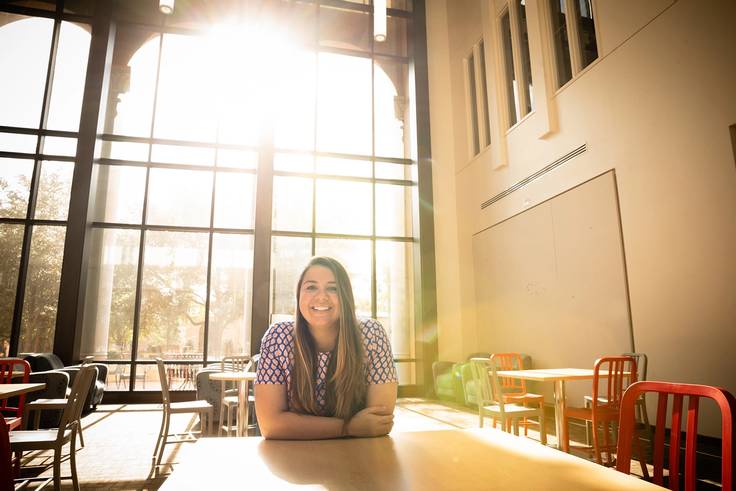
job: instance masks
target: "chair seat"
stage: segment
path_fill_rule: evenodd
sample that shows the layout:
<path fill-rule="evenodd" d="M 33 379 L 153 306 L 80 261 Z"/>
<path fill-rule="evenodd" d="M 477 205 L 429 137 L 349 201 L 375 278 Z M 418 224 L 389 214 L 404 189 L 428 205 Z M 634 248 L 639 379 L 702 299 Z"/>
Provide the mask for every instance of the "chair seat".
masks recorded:
<path fill-rule="evenodd" d="M 592 412 L 593 414 L 592 408 L 580 407 L 568 407 L 565 408 L 565 417 L 572 418 L 589 420 L 593 419 Z M 614 420 L 618 418 L 619 412 L 619 408 L 613 408 L 597 407 L 597 419 L 601 421 L 608 420 Z"/>
<path fill-rule="evenodd" d="M 543 395 L 531 393 L 510 393 L 508 394 L 504 394 L 504 401 L 512 403 L 537 402 L 543 402 L 544 398 Z"/>
<path fill-rule="evenodd" d="M 507 415 L 511 415 L 514 417 L 519 417 L 527 415 L 531 416 L 539 413 L 539 408 L 532 408 L 519 405 L 515 404 L 504 404 L 504 411 Z M 501 413 L 499 405 L 484 405 L 483 408 L 486 412 Z"/>
<path fill-rule="evenodd" d="M 15 451 L 23 451 L 49 448 L 50 445 L 57 440 L 58 433 L 58 429 L 46 429 L 42 430 L 22 430 L 14 431 L 9 434 L 11 447 Z M 64 441 L 68 441 L 71 436 L 71 430 L 64 431 Z"/>
<path fill-rule="evenodd" d="M 195 411 L 200 410 L 210 410 L 214 408 L 208 401 L 202 400 L 197 400 L 193 401 L 178 402 L 170 403 L 170 411 L 173 413 L 183 413 Z"/>
<path fill-rule="evenodd" d="M 26 404 L 28 410 L 32 410 L 37 408 L 44 409 L 64 409 L 69 400 L 61 398 L 50 398 L 48 399 L 38 399 L 33 401 Z"/>

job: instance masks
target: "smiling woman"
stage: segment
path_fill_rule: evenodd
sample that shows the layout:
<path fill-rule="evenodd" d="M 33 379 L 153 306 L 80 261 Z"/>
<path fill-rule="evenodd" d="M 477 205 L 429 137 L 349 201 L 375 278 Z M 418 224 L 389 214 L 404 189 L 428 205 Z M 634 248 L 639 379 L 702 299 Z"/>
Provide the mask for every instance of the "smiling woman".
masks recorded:
<path fill-rule="evenodd" d="M 296 321 L 276 323 L 269 328 L 263 339 L 256 383 L 256 410 L 262 434 L 267 438 L 296 439 L 329 438 L 352 436 L 377 436 L 387 434 L 393 426 L 393 410 L 396 400 L 397 378 L 389 342 L 382 326 L 374 320 L 358 320 L 355 315 L 355 305 L 350 281 L 346 271 L 338 261 L 327 257 L 312 258 L 298 281 Z"/>

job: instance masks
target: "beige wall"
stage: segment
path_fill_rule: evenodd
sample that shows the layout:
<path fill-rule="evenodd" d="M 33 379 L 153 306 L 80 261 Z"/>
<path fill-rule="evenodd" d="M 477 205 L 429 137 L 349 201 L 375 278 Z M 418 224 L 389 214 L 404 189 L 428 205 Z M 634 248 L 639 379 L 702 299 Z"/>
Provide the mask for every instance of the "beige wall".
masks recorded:
<path fill-rule="evenodd" d="M 736 342 L 736 295 L 731 283 L 736 277 L 736 172 L 728 128 L 736 119 L 736 2 L 725 0 L 704 3 L 693 0 L 626 1 L 594 0 L 599 40 L 599 59 L 559 91 L 552 84 L 547 36 L 536 0 L 527 1 L 536 110 L 509 131 L 504 131 L 496 110 L 501 96 L 497 83 L 496 18 L 502 0 L 427 0 L 432 144 L 434 158 L 440 359 L 460 359 L 472 351 L 495 349 L 481 344 L 485 330 L 514 328 L 490 325 L 476 318 L 475 276 L 485 272 L 473 269 L 473 239 L 480 231 L 606 171 L 616 171 L 635 346 L 650 357 L 649 378 L 720 385 L 736 393 L 736 358 L 729 353 Z M 468 155 L 462 59 L 482 35 L 486 39 L 493 140 L 491 147 L 473 160 Z M 588 151 L 482 211 L 479 204 L 585 142 Z M 705 432 L 714 430 L 709 422 Z"/>

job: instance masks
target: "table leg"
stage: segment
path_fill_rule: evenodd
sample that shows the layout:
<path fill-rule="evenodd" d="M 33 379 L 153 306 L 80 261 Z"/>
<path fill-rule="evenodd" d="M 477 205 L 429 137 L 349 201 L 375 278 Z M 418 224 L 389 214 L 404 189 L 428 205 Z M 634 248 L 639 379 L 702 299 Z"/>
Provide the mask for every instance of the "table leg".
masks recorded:
<path fill-rule="evenodd" d="M 247 403 L 247 381 L 241 380 L 238 385 L 238 411 L 236 427 L 236 433 L 238 437 L 244 436 L 244 428 L 247 435 L 247 426 L 243 426 L 244 411 L 244 407 Z"/>
<path fill-rule="evenodd" d="M 248 436 L 249 412 L 249 403 L 248 399 L 249 389 L 249 381 L 244 381 L 243 414 L 243 436 Z"/>
<path fill-rule="evenodd" d="M 555 380 L 554 385 L 555 415 L 555 419 L 557 442 L 557 447 L 558 449 L 562 448 L 561 441 L 564 421 L 563 417 L 565 405 L 565 384 L 564 380 Z"/>

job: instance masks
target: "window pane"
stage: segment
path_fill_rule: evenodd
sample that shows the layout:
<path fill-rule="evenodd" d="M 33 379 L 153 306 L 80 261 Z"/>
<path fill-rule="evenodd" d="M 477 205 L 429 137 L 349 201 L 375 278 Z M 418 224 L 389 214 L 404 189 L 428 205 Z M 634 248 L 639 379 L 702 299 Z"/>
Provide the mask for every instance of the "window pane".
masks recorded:
<path fill-rule="evenodd" d="M 108 229 L 93 229 L 91 236 L 90 255 L 86 288 L 84 322 L 81 349 L 81 356 L 93 355 L 98 360 L 131 359 L 137 273 L 140 239 L 140 232 L 136 230 Z M 115 377 L 117 382 L 121 382 L 121 377 Z"/>
<path fill-rule="evenodd" d="M 278 171 L 302 173 L 310 173 L 314 172 L 314 157 L 310 154 L 278 153 L 274 155 L 274 170 Z"/>
<path fill-rule="evenodd" d="M 118 104 L 112 103 L 108 105 L 107 111 L 116 113 L 114 118 L 106 117 L 106 121 L 111 125 L 114 120 L 114 130 L 106 126 L 106 132 L 122 135 L 149 137 L 151 128 L 156 78 L 156 69 L 159 53 L 159 35 L 148 30 L 129 25 L 119 25 L 117 29 L 110 80 L 109 101 L 119 100 Z"/>
<path fill-rule="evenodd" d="M 296 306 L 295 297 L 296 287 L 300 274 L 311 258 L 311 239 L 298 237 L 284 237 L 274 236 L 272 240 L 271 267 L 271 322 L 293 318 Z"/>
<path fill-rule="evenodd" d="M 577 6 L 578 8 L 578 28 L 580 39 L 580 50 L 582 57 L 582 68 L 586 67 L 595 60 L 598 56 L 595 28 L 592 6 L 590 0 L 578 0 Z"/>
<path fill-rule="evenodd" d="M 404 242 L 376 241 L 376 266 L 377 318 L 385 328 L 390 338 L 394 356 L 398 358 L 415 358 L 413 327 L 414 323 L 413 261 L 412 251 L 415 244 Z"/>
<path fill-rule="evenodd" d="M 484 109 L 485 121 L 484 127 L 485 143 L 487 145 L 491 143 L 490 124 L 490 120 L 491 114 L 489 109 L 486 68 L 485 59 L 486 61 L 484 42 L 481 40 L 479 44 L 479 54 L 480 60 L 479 64 L 480 70 L 480 78 L 482 86 L 482 95 L 480 103 Z"/>
<path fill-rule="evenodd" d="M 408 102 L 408 65 L 403 63 L 395 63 L 384 61 L 377 61 L 375 65 L 374 106 L 375 128 L 375 154 L 385 157 L 393 157 L 404 158 L 409 156 L 409 131 L 410 125 L 406 124 L 410 119 L 410 106 Z"/>
<path fill-rule="evenodd" d="M 371 317 L 371 269 L 372 265 L 371 250 L 371 241 L 367 240 L 337 239 L 316 239 L 316 256 L 329 256 L 338 260 L 345 268 L 350 278 L 356 303 L 356 314 L 361 317 Z"/>
<path fill-rule="evenodd" d="M 147 217 L 148 224 L 209 227 L 212 192 L 212 173 L 203 171 L 174 170 L 170 169 L 150 169 Z"/>
<path fill-rule="evenodd" d="M 222 357 L 244 353 L 251 354 L 250 346 L 252 291 L 253 239 L 251 235 L 214 234 L 213 241 L 210 296 L 208 358 L 218 359 Z"/>
<path fill-rule="evenodd" d="M 376 184 L 376 235 L 385 236 L 411 236 L 412 204 L 412 194 L 413 188 L 408 186 L 381 184 Z"/>
<path fill-rule="evenodd" d="M 138 359 L 149 360 L 159 355 L 169 360 L 188 353 L 202 359 L 206 289 L 208 245 L 208 234 L 180 232 L 151 232 L 146 233 L 142 287 Z"/>
<path fill-rule="evenodd" d="M 524 116 L 534 109 L 533 98 L 533 86 L 529 46 L 529 37 L 526 12 L 525 7 L 526 0 L 519 0 L 518 6 L 519 18 L 519 28 L 521 43 L 520 47 L 523 75 L 521 78 L 526 81 L 524 88 L 526 95 L 526 106 L 524 112 Z"/>
<path fill-rule="evenodd" d="M 130 161 L 147 162 L 149 159 L 149 144 L 128 142 L 119 142 L 99 141 L 96 143 L 101 146 L 101 157 L 122 160 Z"/>
<path fill-rule="evenodd" d="M 308 232 L 312 230 L 312 209 L 313 181 L 309 178 L 274 176 L 273 183 L 273 206 L 272 229 L 284 231 L 299 231 Z"/>
<path fill-rule="evenodd" d="M 145 185 L 146 169 L 141 167 L 94 165 L 92 182 L 94 183 L 93 202 L 91 213 L 92 221 L 115 223 L 141 223 L 142 218 L 143 200 Z"/>
<path fill-rule="evenodd" d="M 415 171 L 416 165 L 412 164 L 400 164 L 388 162 L 375 162 L 375 172 L 376 178 L 385 179 L 416 180 Z"/>
<path fill-rule="evenodd" d="M 215 141 L 217 130 L 215 77 L 217 76 L 214 53 L 209 50 L 211 43 L 206 42 L 202 37 L 176 34 L 164 34 L 154 128 L 154 137 L 161 138 L 197 141 Z"/>
<path fill-rule="evenodd" d="M 13 74 L 13 76 L 0 76 L 0 125 L 38 128 L 40 119 L 53 25 L 53 20 L 42 18 L 30 18 L 23 16 L 5 13 L 0 13 L 0 46 L 13 48 L 0 49 L 0 74 Z"/>
<path fill-rule="evenodd" d="M 57 310 L 59 286 L 66 228 L 58 226 L 33 226 L 30 255 L 26 279 L 25 292 L 18 352 L 52 352 Z"/>
<path fill-rule="evenodd" d="M 515 75 L 511 35 L 510 16 L 507 10 L 501 18 L 501 32 L 503 44 L 504 71 L 505 79 L 508 119 L 508 123 L 509 127 L 514 125 L 520 119 L 519 105 L 518 82 Z"/>
<path fill-rule="evenodd" d="M 370 51 L 372 32 L 371 16 L 366 12 L 343 9 L 322 5 L 319 12 L 319 37 L 320 45 L 338 48 L 366 51 Z"/>
<path fill-rule="evenodd" d="M 316 91 L 316 53 L 298 50 L 284 50 L 283 58 L 277 62 L 283 72 L 277 88 L 279 94 L 275 94 L 273 107 L 274 117 L 274 144 L 276 148 L 310 150 L 314 149 L 314 130 L 315 122 L 314 118 Z"/>
<path fill-rule="evenodd" d="M 477 107 L 478 100 L 476 87 L 475 62 L 475 58 L 472 53 L 467 60 L 467 71 L 466 75 L 468 91 L 471 132 L 473 151 L 473 155 L 477 155 L 480 151 L 479 130 L 478 132 L 479 127 Z"/>
<path fill-rule="evenodd" d="M 37 136 L 33 135 L 29 135 L 8 133 L 0 133 L 0 151 L 30 153 L 36 153 Z"/>
<path fill-rule="evenodd" d="M 73 162 L 66 162 L 44 161 L 41 165 L 41 174 L 35 212 L 35 219 L 66 220 L 68 214 L 74 166 Z"/>
<path fill-rule="evenodd" d="M 328 53 L 319 53 L 319 70 L 317 150 L 322 151 L 370 155 L 372 146 L 371 75 L 371 59 Z"/>
<path fill-rule="evenodd" d="M 215 155 L 215 148 L 208 148 L 178 145 L 153 145 L 151 157 L 151 162 L 156 162 L 195 165 L 214 165 Z"/>
<path fill-rule="evenodd" d="M 318 179 L 316 193 L 316 226 L 317 232 L 326 233 L 353 234 L 368 235 L 372 233 L 372 191 L 370 183 L 339 180 Z"/>
<path fill-rule="evenodd" d="M 230 172 L 218 172 L 217 177 L 215 195 L 215 205 L 214 226 L 222 228 L 254 228 L 254 219 L 256 184 L 256 175 Z"/>
<path fill-rule="evenodd" d="M 553 39 L 555 47 L 555 57 L 558 87 L 560 87 L 572 78 L 572 72 L 569 47 L 569 42 L 566 21 L 566 8 L 565 4 L 566 0 L 549 0 L 552 24 Z"/>
<path fill-rule="evenodd" d="M 24 229 L 23 225 L 15 225 L 0 223 L 0 248 L 3 252 L 0 256 L 0 342 L 10 339 L 16 294 L 18 273 Z M 2 351 L 4 345 L 0 344 L 0 357 L 9 355 Z"/>
<path fill-rule="evenodd" d="M 48 137 L 48 136 L 44 138 L 42 152 L 43 154 L 48 155 L 70 156 L 73 157 L 76 155 L 77 143 L 77 138 Z"/>
<path fill-rule="evenodd" d="M 325 157 L 318 156 L 316 163 L 316 172 L 320 174 L 363 177 L 372 177 L 372 162 L 367 160 L 353 160 Z"/>
<path fill-rule="evenodd" d="M 91 27 L 79 25 L 68 22 L 62 22 L 60 29 L 57 53 L 53 78 L 53 88 L 50 101 L 48 119 L 46 127 L 50 129 L 70 131 L 78 131 L 85 81 L 90 41 L 91 37 L 88 31 Z"/>
<path fill-rule="evenodd" d="M 30 185 L 34 163 L 30 160 L 0 158 L 0 216 L 11 218 L 25 218 L 27 213 Z"/>
<path fill-rule="evenodd" d="M 217 154 L 217 166 L 222 167 L 227 167 L 247 169 L 256 169 L 258 162 L 258 152 L 254 151 L 246 150 L 218 149 Z"/>

